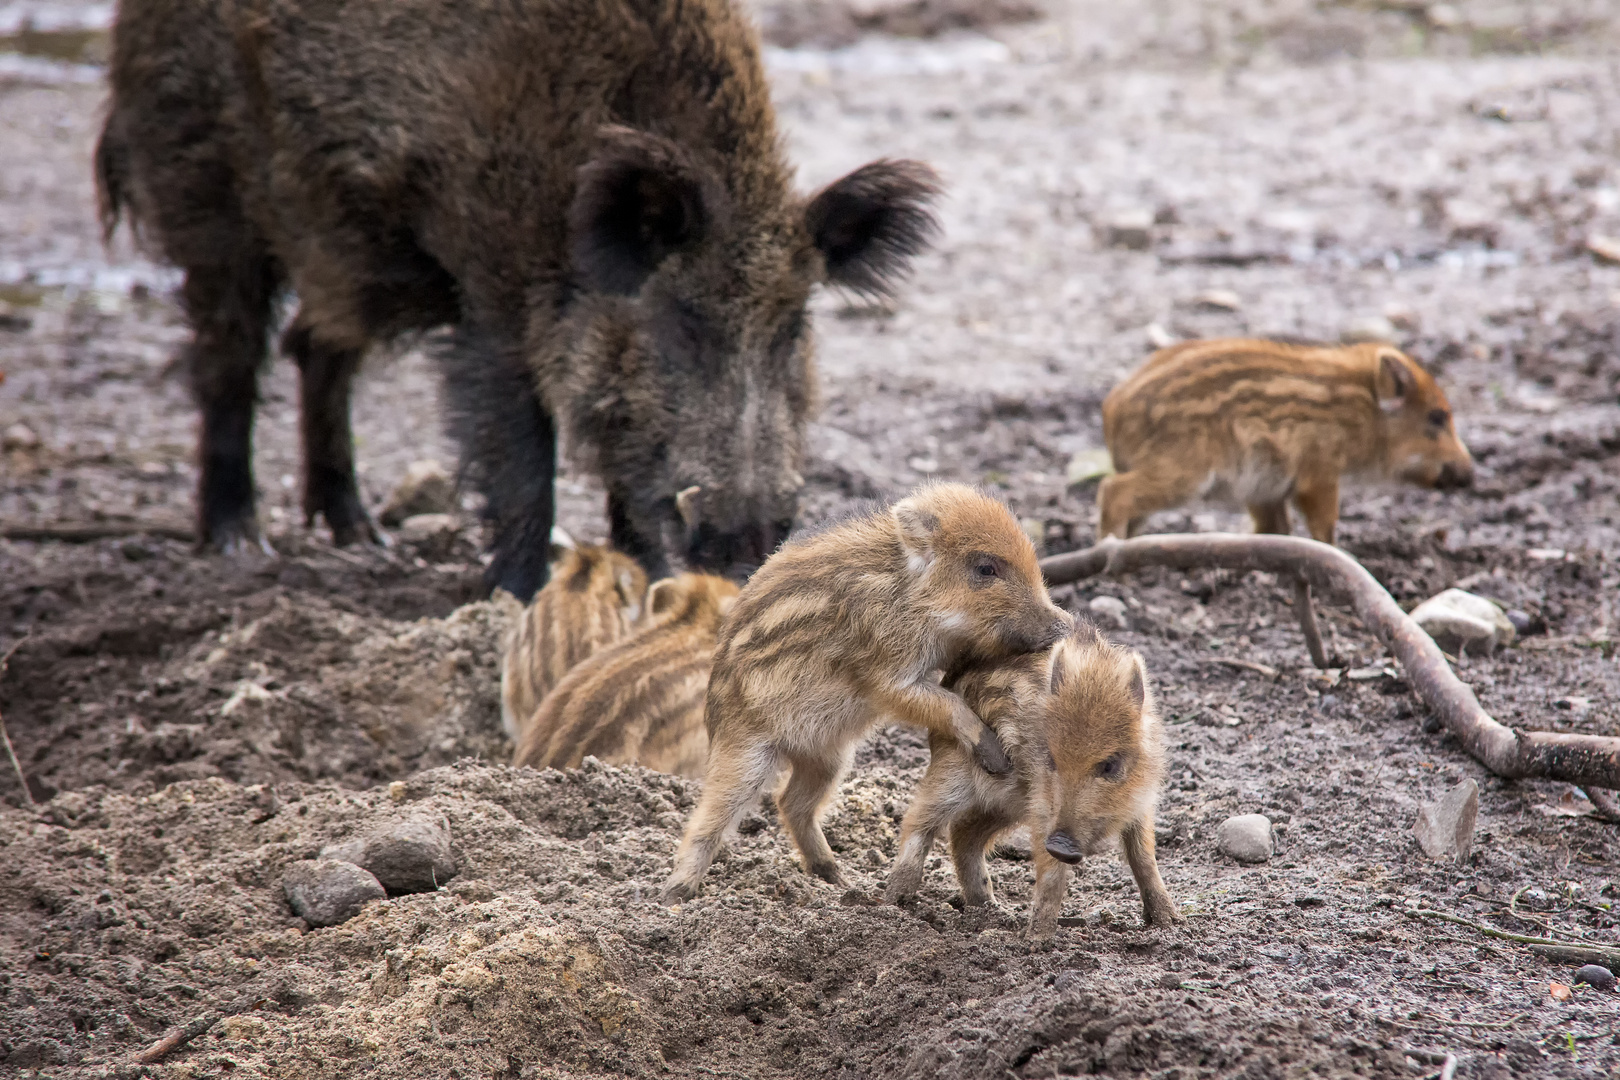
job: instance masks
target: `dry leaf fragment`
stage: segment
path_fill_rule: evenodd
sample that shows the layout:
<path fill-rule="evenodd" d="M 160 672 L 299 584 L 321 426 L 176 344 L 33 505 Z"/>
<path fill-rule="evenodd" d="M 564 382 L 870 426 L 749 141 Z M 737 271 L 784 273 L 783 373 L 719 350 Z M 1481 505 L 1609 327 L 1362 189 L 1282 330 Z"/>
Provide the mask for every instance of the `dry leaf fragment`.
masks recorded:
<path fill-rule="evenodd" d="M 1565 984 L 1554 981 L 1549 983 L 1549 993 L 1553 999 L 1561 1002 L 1571 1000 L 1572 996 L 1572 991 L 1571 987 Z"/>

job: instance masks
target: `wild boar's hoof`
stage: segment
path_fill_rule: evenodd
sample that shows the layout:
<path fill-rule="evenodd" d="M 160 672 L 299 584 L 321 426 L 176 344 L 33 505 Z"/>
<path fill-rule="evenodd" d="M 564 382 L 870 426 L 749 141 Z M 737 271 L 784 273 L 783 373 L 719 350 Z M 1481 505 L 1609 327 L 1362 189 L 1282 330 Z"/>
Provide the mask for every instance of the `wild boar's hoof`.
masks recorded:
<path fill-rule="evenodd" d="M 994 731 L 987 728 L 974 747 L 974 759 L 984 771 L 993 775 L 1003 775 L 1012 772 L 1012 765 L 999 738 Z"/>
<path fill-rule="evenodd" d="M 1049 834 L 1044 846 L 1048 854 L 1062 862 L 1075 865 L 1081 861 L 1082 853 L 1075 840 L 1069 833 L 1060 830 Z"/>

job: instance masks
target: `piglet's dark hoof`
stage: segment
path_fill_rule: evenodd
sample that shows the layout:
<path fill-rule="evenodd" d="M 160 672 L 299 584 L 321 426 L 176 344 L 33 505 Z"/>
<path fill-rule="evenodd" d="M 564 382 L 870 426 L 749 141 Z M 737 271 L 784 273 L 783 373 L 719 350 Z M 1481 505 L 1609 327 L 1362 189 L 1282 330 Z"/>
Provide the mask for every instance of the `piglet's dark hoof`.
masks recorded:
<path fill-rule="evenodd" d="M 836 885 L 845 884 L 836 864 L 831 862 L 811 864 L 808 868 L 809 874 L 821 880 Z"/>
<path fill-rule="evenodd" d="M 1012 765 L 999 738 L 994 731 L 987 730 L 974 747 L 974 759 L 984 771 L 993 775 L 1003 775 L 1012 772 Z"/>

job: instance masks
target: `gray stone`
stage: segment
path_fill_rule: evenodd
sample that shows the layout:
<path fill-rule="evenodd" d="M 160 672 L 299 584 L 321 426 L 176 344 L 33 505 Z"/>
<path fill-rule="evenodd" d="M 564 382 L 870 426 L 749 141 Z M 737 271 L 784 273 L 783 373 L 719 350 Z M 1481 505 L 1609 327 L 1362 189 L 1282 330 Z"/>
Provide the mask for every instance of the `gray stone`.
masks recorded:
<path fill-rule="evenodd" d="M 1239 862 L 1248 863 L 1260 863 L 1268 861 L 1273 853 L 1273 839 L 1271 821 L 1263 814 L 1245 814 L 1227 818 L 1219 827 L 1217 833 L 1217 846 L 1220 853 Z"/>
<path fill-rule="evenodd" d="M 41 440 L 37 434 L 30 427 L 23 423 L 17 422 L 5 428 L 3 435 L 0 435 L 0 448 L 6 451 L 31 451 L 38 448 Z"/>
<path fill-rule="evenodd" d="M 1610 969 L 1604 966 L 1595 964 L 1587 964 L 1578 969 L 1573 975 L 1573 982 L 1577 984 L 1585 983 L 1601 990 L 1607 990 L 1613 987 L 1617 981 L 1616 977 Z"/>
<path fill-rule="evenodd" d="M 1152 245 L 1153 211 L 1142 208 L 1117 211 L 1102 223 L 1102 238 L 1105 245 L 1143 251 Z"/>
<path fill-rule="evenodd" d="M 1392 321 L 1382 315 L 1374 315 L 1354 319 L 1347 323 L 1341 331 L 1340 340 L 1344 344 L 1367 343 L 1377 343 L 1392 344 L 1397 340 L 1398 332 Z"/>
<path fill-rule="evenodd" d="M 358 838 L 324 848 L 320 857 L 347 861 L 364 868 L 391 893 L 408 893 L 432 891 L 457 876 L 458 868 L 451 848 L 447 822 L 416 819 L 389 826 Z"/>
<path fill-rule="evenodd" d="M 398 526 L 408 518 L 424 514 L 446 514 L 455 511 L 455 483 L 452 477 L 438 461 L 422 460 L 409 465 L 403 478 L 390 495 L 379 516 L 381 523 L 390 527 Z"/>
<path fill-rule="evenodd" d="M 413 515 L 399 524 L 398 535 L 402 541 L 417 548 L 425 555 L 432 557 L 441 557 L 448 554 L 452 548 L 460 528 L 459 520 L 451 514 L 433 513 Z"/>
<path fill-rule="evenodd" d="M 1413 832 L 1425 854 L 1434 859 L 1463 859 L 1470 849 L 1478 812 L 1478 785 L 1472 778 L 1465 778 L 1440 801 L 1421 805 L 1413 828 Z"/>
<path fill-rule="evenodd" d="M 1490 655 L 1498 648 L 1511 644 L 1518 637 L 1514 625 L 1502 608 L 1489 599 L 1453 587 L 1425 601 L 1411 612 L 1411 617 L 1443 650 L 1459 655 L 1467 653 Z"/>
<path fill-rule="evenodd" d="M 1117 598 L 1109 596 L 1097 596 L 1090 601 L 1088 607 L 1093 619 L 1100 625 L 1122 630 L 1128 628 L 1129 623 L 1126 603 Z"/>
<path fill-rule="evenodd" d="M 292 864 L 283 876 L 283 888 L 293 911 L 313 927 L 333 926 L 352 918 L 367 901 L 386 897 L 386 892 L 375 876 L 352 862 L 324 857 Z"/>

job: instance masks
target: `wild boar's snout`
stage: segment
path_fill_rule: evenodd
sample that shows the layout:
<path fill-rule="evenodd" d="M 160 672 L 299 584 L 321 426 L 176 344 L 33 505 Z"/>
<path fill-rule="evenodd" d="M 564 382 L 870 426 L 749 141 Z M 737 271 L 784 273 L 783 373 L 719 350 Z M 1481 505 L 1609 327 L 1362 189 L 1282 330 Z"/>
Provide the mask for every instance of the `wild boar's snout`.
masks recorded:
<path fill-rule="evenodd" d="M 795 524 L 796 499 L 776 500 L 771 508 L 744 504 L 741 513 L 726 518 L 720 514 L 726 505 L 720 492 L 693 486 L 678 493 L 675 502 L 678 517 L 685 530 L 684 558 L 690 568 L 744 580 L 768 558 L 788 536 Z"/>
<path fill-rule="evenodd" d="M 1062 862 L 1070 864 L 1078 864 L 1082 858 L 1082 852 L 1072 835 L 1065 830 L 1060 829 L 1049 834 L 1045 842 L 1045 848 L 1048 854 Z"/>

